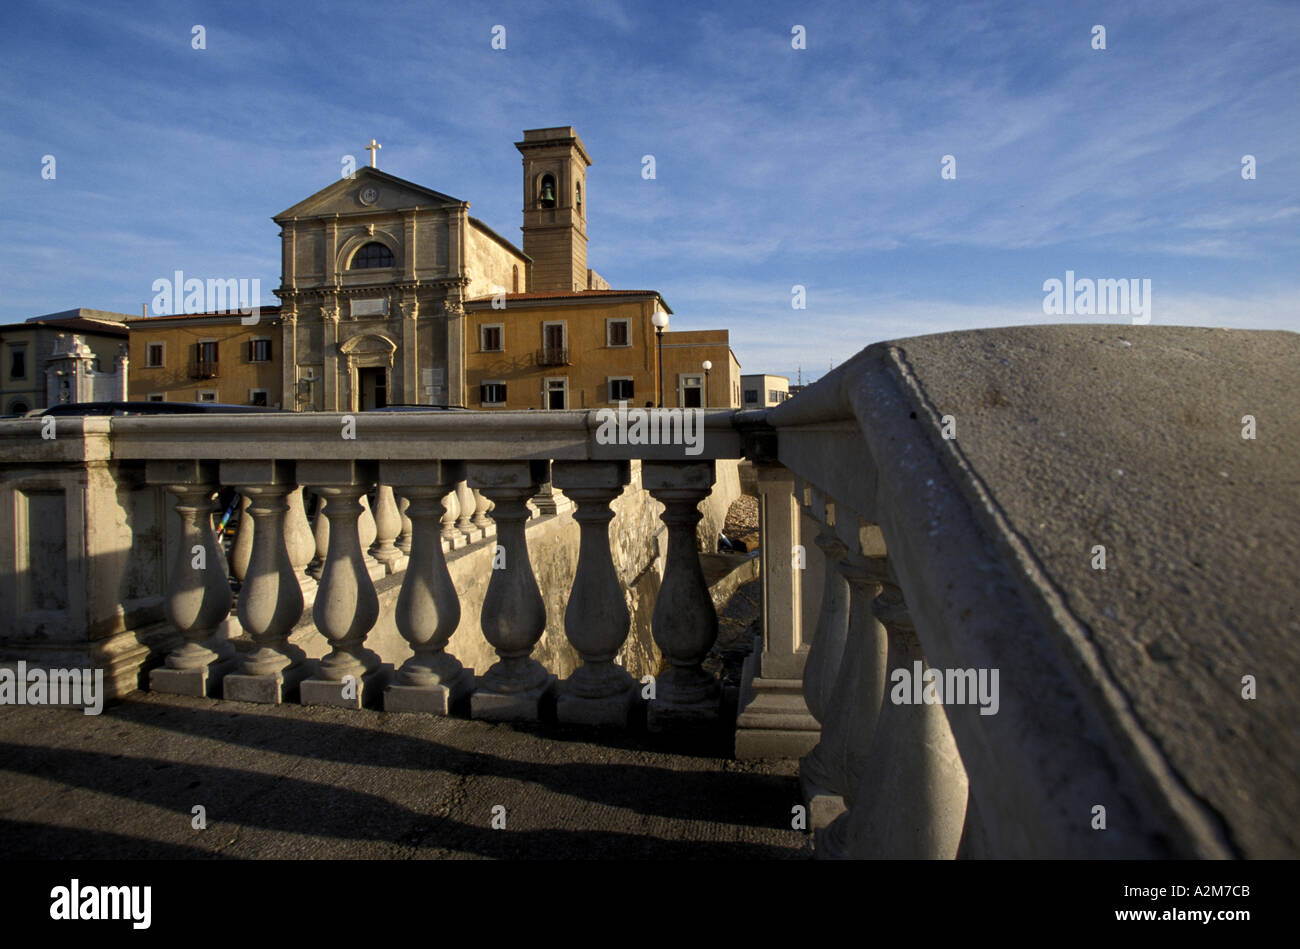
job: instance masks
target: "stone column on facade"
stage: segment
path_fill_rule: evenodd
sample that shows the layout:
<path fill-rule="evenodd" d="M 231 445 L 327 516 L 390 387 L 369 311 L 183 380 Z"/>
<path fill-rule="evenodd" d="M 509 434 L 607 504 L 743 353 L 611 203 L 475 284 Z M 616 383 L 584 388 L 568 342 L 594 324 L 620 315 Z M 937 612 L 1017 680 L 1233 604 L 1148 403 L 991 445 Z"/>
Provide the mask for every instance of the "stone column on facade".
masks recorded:
<path fill-rule="evenodd" d="M 762 647 L 747 661 L 742 679 L 741 710 L 737 720 L 735 753 L 737 758 L 797 757 L 813 749 L 819 738 L 819 722 L 810 714 L 803 697 L 803 675 L 808 647 L 803 643 L 802 564 L 806 556 L 801 535 L 802 508 L 795 493 L 795 477 L 784 465 L 758 464 L 755 469 L 759 494 L 760 524 L 760 573 L 762 577 Z"/>
<path fill-rule="evenodd" d="M 297 337 L 297 316 L 295 307 L 291 304 L 282 304 L 281 313 L 281 350 L 282 374 L 280 407 L 286 410 L 296 411 L 300 409 L 298 382 Z"/>
<path fill-rule="evenodd" d="M 402 301 L 399 305 L 401 314 L 402 375 L 401 401 L 410 404 L 428 404 L 420 383 L 418 328 L 419 305 L 416 299 Z M 408 257 L 413 255 L 413 245 L 408 244 Z M 413 241 L 414 232 L 412 228 L 411 237 Z"/>
<path fill-rule="evenodd" d="M 647 712 L 647 727 L 654 732 L 705 724 L 718 720 L 722 692 L 718 680 L 701 667 L 717 637 L 718 622 L 696 546 L 696 526 L 703 517 L 698 505 L 710 494 L 715 477 L 714 462 L 644 462 L 642 466 L 642 485 L 666 507 L 660 516 L 668 530 L 668 547 L 663 579 L 652 614 L 652 637 L 671 666 L 657 681 Z"/>
<path fill-rule="evenodd" d="M 269 703 L 279 703 L 290 699 L 307 671 L 302 650 L 290 644 L 287 637 L 303 614 L 302 592 L 286 547 L 284 523 L 289 506 L 285 496 L 298 489 L 293 463 L 277 461 L 220 462 L 221 483 L 236 486 L 239 492 L 251 500 L 247 513 L 255 525 L 251 558 L 238 596 L 237 615 L 244 630 L 253 641 L 253 649 L 242 654 L 239 669 L 223 679 L 223 696 L 230 700 Z"/>
<path fill-rule="evenodd" d="M 627 727 L 629 711 L 640 695 L 636 681 L 615 660 L 629 633 L 630 619 L 622 586 L 611 556 L 609 526 L 614 516 L 610 504 L 630 481 L 630 464 L 626 461 L 555 462 L 552 467 L 554 481 L 577 505 L 574 518 L 580 525 L 579 558 L 565 614 L 566 636 L 584 661 L 561 685 L 556 709 L 559 722 Z"/>
<path fill-rule="evenodd" d="M 325 512 L 330 522 L 329 544 L 313 614 L 316 626 L 333 648 L 320 662 L 315 675 L 301 683 L 301 703 L 358 708 L 370 703 L 383 685 L 379 656 L 365 647 L 365 638 L 379 617 L 379 606 L 359 529 L 362 512 L 361 499 L 376 481 L 376 465 L 365 461 L 298 462 L 298 475 L 329 501 Z"/>
<path fill-rule="evenodd" d="M 322 402 L 324 411 L 333 412 L 340 410 L 338 387 L 339 362 L 338 337 L 339 308 L 336 302 L 321 306 L 322 330 L 321 355 L 323 364 L 322 379 Z"/>
<path fill-rule="evenodd" d="M 466 315 L 462 304 L 458 297 L 447 301 L 445 305 L 446 320 L 445 320 L 447 364 L 447 393 L 446 404 L 452 406 L 465 406 L 466 377 L 464 357 Z"/>
<path fill-rule="evenodd" d="M 555 677 L 530 655 L 545 631 L 547 616 L 528 553 L 525 529 L 528 499 L 532 497 L 545 473 L 545 462 L 506 462 L 498 463 L 474 463 L 467 466 L 468 480 L 496 503 L 497 541 L 494 552 L 493 568 L 480 613 L 483 636 L 501 657 L 478 681 L 477 690 L 471 698 L 471 717 L 501 720 L 538 720 L 541 702 L 554 690 Z"/>
<path fill-rule="evenodd" d="M 448 641 L 458 627 L 461 616 L 460 602 L 447 566 L 440 538 L 441 505 L 449 487 L 465 478 L 463 462 L 382 462 L 381 476 L 408 505 L 412 527 L 411 553 L 396 606 L 395 621 L 399 632 L 410 643 L 414 654 L 402 665 L 383 697 L 386 712 L 422 712 L 447 716 L 454 705 L 474 690 L 474 674 L 447 651 Z"/>
<path fill-rule="evenodd" d="M 882 706 L 874 737 L 851 808 L 828 828 L 824 836 L 834 847 L 832 854 L 855 859 L 953 859 L 957 855 L 966 814 L 968 780 L 942 702 L 928 703 L 909 693 L 902 703 L 893 694 Z M 908 673 L 908 685 L 926 682 L 930 671 L 901 591 L 891 575 L 871 606 L 888 634 L 888 668 Z"/>
<path fill-rule="evenodd" d="M 215 464 L 196 461 L 148 461 L 146 471 L 150 484 L 163 484 L 176 497 L 175 508 L 181 519 L 181 533 L 169 575 L 165 609 L 167 617 L 185 641 L 168 655 L 163 666 L 151 670 L 149 680 L 150 690 L 202 697 L 218 691 L 221 678 L 234 667 L 234 647 L 218 634 L 219 627 L 229 618 L 232 600 L 225 557 L 213 528 L 211 515 L 220 508 L 213 497 L 219 486 L 219 471 Z"/>

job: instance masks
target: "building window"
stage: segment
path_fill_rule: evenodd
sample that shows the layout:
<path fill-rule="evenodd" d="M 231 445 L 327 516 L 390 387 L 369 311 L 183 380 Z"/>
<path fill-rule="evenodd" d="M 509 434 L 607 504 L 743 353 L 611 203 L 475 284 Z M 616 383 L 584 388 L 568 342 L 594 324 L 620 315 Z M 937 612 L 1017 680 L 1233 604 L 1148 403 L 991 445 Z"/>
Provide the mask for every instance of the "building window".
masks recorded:
<path fill-rule="evenodd" d="M 567 408 L 567 378 L 550 378 L 545 381 L 545 396 L 544 407 L 549 410 L 562 410 Z"/>
<path fill-rule="evenodd" d="M 250 340 L 249 345 L 249 362 L 267 362 L 271 361 L 271 340 L 268 338 L 259 338 Z"/>
<path fill-rule="evenodd" d="M 214 390 L 199 390 L 197 393 L 197 401 L 202 402 L 217 402 L 217 392 Z"/>
<path fill-rule="evenodd" d="M 495 381 L 493 382 L 485 382 L 480 385 L 480 402 L 484 405 L 505 405 L 507 398 L 507 385 L 503 382 Z"/>
<path fill-rule="evenodd" d="M 481 352 L 503 352 L 503 324 L 482 325 L 480 329 L 481 337 Z"/>
<path fill-rule="evenodd" d="M 164 343 L 160 342 L 151 342 L 146 345 L 146 368 L 159 368 L 163 366 L 164 362 Z"/>
<path fill-rule="evenodd" d="M 27 375 L 26 362 L 26 344 L 21 345 L 12 346 L 10 350 L 10 358 L 9 379 L 25 379 Z"/>
<path fill-rule="evenodd" d="M 250 390 L 249 397 L 249 404 L 255 406 L 268 406 L 268 391 L 263 389 Z"/>
<path fill-rule="evenodd" d="M 634 385 L 632 377 L 608 378 L 609 397 L 608 401 L 612 402 L 627 401 L 632 401 L 634 397 Z"/>
<path fill-rule="evenodd" d="M 547 366 L 568 365 L 566 326 L 565 322 L 548 322 L 542 324 L 542 335 L 543 347 L 538 356 L 538 365 Z"/>
<path fill-rule="evenodd" d="M 150 402 L 165 402 L 165 394 L 161 393 L 150 393 L 146 396 L 146 400 Z"/>
<path fill-rule="evenodd" d="M 630 319 L 606 319 L 607 335 L 607 347 L 627 347 L 631 346 L 630 335 Z"/>
<path fill-rule="evenodd" d="M 780 390 L 769 390 L 768 395 L 769 402 L 774 403 L 778 403 L 784 401 L 784 393 Z"/>
<path fill-rule="evenodd" d="M 352 258 L 349 269 L 359 269 L 390 268 L 395 266 L 395 259 L 389 248 L 379 242 L 369 242 L 361 247 Z"/>
<path fill-rule="evenodd" d="M 215 377 L 218 373 L 218 344 L 216 340 L 199 342 L 195 344 L 195 363 L 192 373 L 192 377 L 202 379 Z"/>
<path fill-rule="evenodd" d="M 758 402 L 758 390 L 749 389 L 744 391 L 744 401 L 746 405 L 755 404 Z"/>
<path fill-rule="evenodd" d="M 542 177 L 540 195 L 540 206 L 543 208 L 555 208 L 557 203 L 555 179 L 553 175 L 547 174 Z"/>
<path fill-rule="evenodd" d="M 519 280 L 519 269 L 516 264 L 512 269 L 512 293 L 520 293 Z"/>
<path fill-rule="evenodd" d="M 9 409 L 7 414 L 13 416 L 23 416 L 30 410 L 30 406 L 26 401 L 19 399 L 10 403 Z"/>

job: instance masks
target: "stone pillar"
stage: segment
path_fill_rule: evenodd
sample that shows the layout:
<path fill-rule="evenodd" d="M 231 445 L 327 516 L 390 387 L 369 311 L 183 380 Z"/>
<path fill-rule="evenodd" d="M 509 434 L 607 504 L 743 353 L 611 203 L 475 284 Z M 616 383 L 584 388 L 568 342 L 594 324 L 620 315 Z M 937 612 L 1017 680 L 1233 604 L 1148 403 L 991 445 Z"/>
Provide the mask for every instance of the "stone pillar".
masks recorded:
<path fill-rule="evenodd" d="M 715 478 L 713 462 L 643 462 L 642 485 L 666 507 L 661 517 L 668 529 L 668 548 L 664 575 L 652 616 L 653 638 L 672 667 L 659 678 L 647 711 L 647 727 L 653 732 L 706 724 L 717 721 L 722 692 L 717 679 L 701 667 L 716 639 L 719 625 L 697 551 L 695 529 L 702 517 L 698 505 L 710 492 Z"/>
<path fill-rule="evenodd" d="M 565 614 L 566 637 L 582 657 L 583 663 L 561 686 L 556 708 L 559 722 L 627 727 L 629 710 L 639 695 L 636 680 L 614 662 L 629 632 L 630 619 L 621 584 L 611 556 L 609 526 L 614 516 L 610 504 L 630 481 L 630 464 L 626 461 L 556 462 L 552 465 L 553 480 L 577 506 L 574 517 L 580 526 L 579 558 Z"/>
<path fill-rule="evenodd" d="M 822 728 L 822 738 L 811 757 L 815 763 L 809 772 L 800 771 L 800 786 L 809 810 L 811 829 L 825 827 L 852 803 L 862 778 L 885 691 L 885 631 L 870 608 L 885 576 L 884 539 L 877 525 L 865 523 L 850 511 L 836 508 L 836 536 L 845 546 L 846 552 L 834 565 L 849 584 L 849 626 Z M 845 845 L 839 839 L 818 843 L 831 855 L 842 852 Z M 857 533 L 849 525 L 857 525 Z"/>
<path fill-rule="evenodd" d="M 234 650 L 230 642 L 215 635 L 229 616 L 232 601 L 224 553 L 213 530 L 212 514 L 220 508 L 213 497 L 219 486 L 219 471 L 215 464 L 196 461 L 149 461 L 145 467 L 150 484 L 163 484 L 176 498 L 175 508 L 181 519 L 181 533 L 170 573 L 165 608 L 168 619 L 184 639 L 184 644 L 167 655 L 164 666 L 150 670 L 150 690 L 203 697 L 219 684 L 222 676 L 233 667 Z"/>
<path fill-rule="evenodd" d="M 288 509 L 287 494 L 298 489 L 293 463 L 277 461 L 221 462 L 220 475 L 223 484 L 233 485 L 251 501 L 247 512 L 254 525 L 253 546 L 246 576 L 239 593 L 237 611 L 241 625 L 254 642 L 254 649 L 242 655 L 239 670 L 223 679 L 223 696 L 229 700 L 269 703 L 279 703 L 290 699 L 307 671 L 302 651 L 288 642 L 288 636 L 303 614 L 303 595 L 286 547 L 284 523 Z"/>
<path fill-rule="evenodd" d="M 322 330 L 321 350 L 323 363 L 322 382 L 322 406 L 324 411 L 333 412 L 341 410 L 338 388 L 339 364 L 338 341 L 338 330 L 339 310 L 336 302 L 321 306 Z"/>
<path fill-rule="evenodd" d="M 383 684 L 377 674 L 381 659 L 363 644 L 379 615 L 378 599 L 365 558 L 358 526 L 362 512 L 360 500 L 376 481 L 376 466 L 369 462 L 325 462 L 298 462 L 298 475 L 329 501 L 325 512 L 330 522 L 330 538 L 313 615 L 318 630 L 330 643 L 333 651 L 321 660 L 315 676 L 301 683 L 302 704 L 323 704 L 360 709 Z"/>
<path fill-rule="evenodd" d="M 414 650 L 384 694 L 384 708 L 390 712 L 422 712 L 447 716 L 454 705 L 474 690 L 473 669 L 466 669 L 445 648 L 460 622 L 461 614 L 458 596 L 448 571 L 438 528 L 449 486 L 464 478 L 464 464 L 457 462 L 383 462 L 380 474 L 409 505 L 412 528 L 411 553 L 396 607 L 395 619 L 398 630 Z"/>
<path fill-rule="evenodd" d="M 402 518 L 395 499 L 393 489 L 390 485 L 382 484 L 377 487 L 374 517 L 376 528 L 376 539 L 370 549 L 372 556 L 385 567 L 388 574 L 396 573 L 405 566 L 403 555 L 395 543 L 402 529 Z"/>
<path fill-rule="evenodd" d="M 804 700 L 802 679 L 807 653 L 802 634 L 802 584 L 800 572 L 807 551 L 800 552 L 802 509 L 796 497 L 794 475 L 781 465 L 755 465 L 760 506 L 763 637 L 761 654 L 747 662 L 742 679 L 741 710 L 737 720 L 735 753 L 737 758 L 797 757 L 810 751 L 819 739 L 819 723 L 809 712 Z"/>
<path fill-rule="evenodd" d="M 497 539 L 492 572 L 481 611 L 482 634 L 501 658 L 478 681 L 478 688 L 471 698 L 471 717 L 501 720 L 538 720 L 540 703 L 554 689 L 555 677 L 530 656 L 546 628 L 546 610 L 530 562 L 526 539 L 527 501 L 536 493 L 545 462 L 470 463 L 467 472 L 470 483 L 481 489 L 496 503 Z"/>
<path fill-rule="evenodd" d="M 824 833 L 828 855 L 858 859 L 955 859 L 962 835 L 968 792 L 967 778 L 942 703 L 895 702 L 893 695 L 883 704 L 867 759 L 848 813 L 842 814 Z M 924 681 L 928 669 L 900 588 L 889 577 L 871 606 L 888 633 L 888 668 L 907 671 L 909 694 L 913 675 Z M 819 834 L 819 856 L 823 837 Z"/>

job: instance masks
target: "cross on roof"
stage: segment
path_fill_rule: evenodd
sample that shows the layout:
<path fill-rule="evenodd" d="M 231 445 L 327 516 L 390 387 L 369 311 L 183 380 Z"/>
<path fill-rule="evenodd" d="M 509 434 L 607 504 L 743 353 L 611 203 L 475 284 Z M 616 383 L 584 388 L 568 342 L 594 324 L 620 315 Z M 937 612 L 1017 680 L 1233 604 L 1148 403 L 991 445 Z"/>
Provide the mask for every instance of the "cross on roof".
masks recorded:
<path fill-rule="evenodd" d="M 379 149 L 383 147 L 372 137 L 370 144 L 364 147 L 370 152 L 370 163 L 371 167 L 377 167 L 376 160 L 378 148 Z"/>

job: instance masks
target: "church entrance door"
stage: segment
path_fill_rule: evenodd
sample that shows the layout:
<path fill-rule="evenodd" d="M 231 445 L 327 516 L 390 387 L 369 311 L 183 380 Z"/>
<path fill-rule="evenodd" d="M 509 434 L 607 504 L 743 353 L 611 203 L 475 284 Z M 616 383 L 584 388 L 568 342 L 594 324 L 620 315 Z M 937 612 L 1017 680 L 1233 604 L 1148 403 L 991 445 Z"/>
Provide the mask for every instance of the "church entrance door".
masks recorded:
<path fill-rule="evenodd" d="M 387 407 L 387 388 L 386 369 L 382 367 L 364 367 L 357 369 L 360 399 L 360 410 L 366 410 Z"/>

